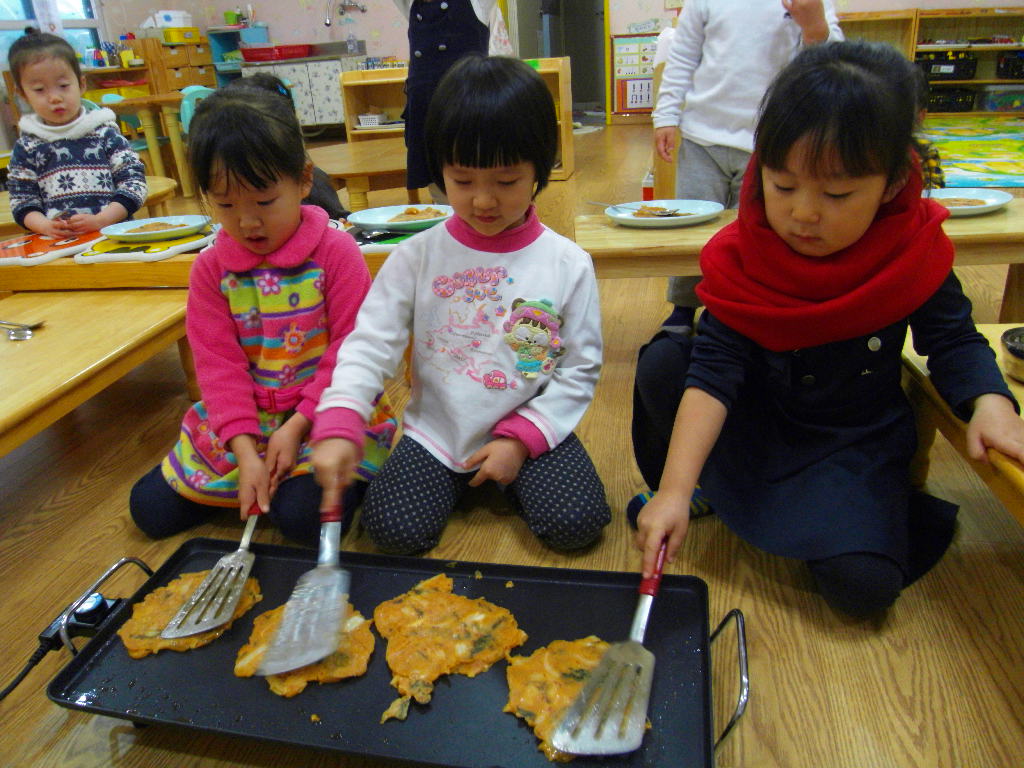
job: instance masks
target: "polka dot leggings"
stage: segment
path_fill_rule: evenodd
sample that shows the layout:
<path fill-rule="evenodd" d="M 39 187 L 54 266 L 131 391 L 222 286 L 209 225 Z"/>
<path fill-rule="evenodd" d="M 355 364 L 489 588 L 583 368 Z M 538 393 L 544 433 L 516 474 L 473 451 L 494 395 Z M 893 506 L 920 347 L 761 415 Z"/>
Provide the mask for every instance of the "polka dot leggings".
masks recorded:
<path fill-rule="evenodd" d="M 362 523 L 377 547 L 388 553 L 409 554 L 421 552 L 436 546 L 450 515 L 474 474 L 454 472 L 436 459 L 420 444 L 408 437 L 403 437 L 367 490 L 362 511 Z M 526 459 L 516 479 L 504 490 L 531 531 L 553 549 L 568 550 L 584 547 L 595 541 L 611 519 L 603 485 L 585 448 L 574 434 L 570 434 L 560 445 L 535 459 Z"/>

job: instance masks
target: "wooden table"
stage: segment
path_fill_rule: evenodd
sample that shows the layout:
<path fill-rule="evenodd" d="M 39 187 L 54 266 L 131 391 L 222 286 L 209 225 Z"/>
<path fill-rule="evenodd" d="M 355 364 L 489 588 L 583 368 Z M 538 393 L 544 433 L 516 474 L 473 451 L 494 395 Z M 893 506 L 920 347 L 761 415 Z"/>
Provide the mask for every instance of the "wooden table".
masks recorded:
<path fill-rule="evenodd" d="M 161 216 L 167 214 L 166 202 L 175 196 L 178 185 L 174 179 L 162 176 L 146 176 L 147 188 L 147 198 L 144 206 L 151 208 L 156 215 Z M 0 193 L 0 237 L 14 236 L 23 234 L 27 231 L 15 223 L 11 211 L 9 192 L 5 190 Z"/>
<path fill-rule="evenodd" d="M 688 227 L 649 229 L 622 227 L 602 214 L 579 216 L 575 219 L 576 242 L 593 256 L 597 277 L 653 277 L 699 275 L 699 252 L 710 237 L 736 217 L 736 211 L 728 210 L 710 222 Z M 943 227 L 956 246 L 956 262 L 957 266 L 1009 264 L 1000 316 L 1002 322 L 1024 321 L 1024 198 L 1015 198 L 1003 209 L 986 215 L 949 218 Z"/>
<path fill-rule="evenodd" d="M 406 148 L 403 136 L 391 138 L 342 143 L 310 149 L 308 153 L 314 164 L 322 169 L 332 179 L 337 189 L 348 188 L 349 204 L 352 210 L 363 210 L 369 207 L 367 194 L 371 191 L 404 187 L 406 182 Z M 409 202 L 414 204 L 419 202 L 418 190 L 409 190 Z"/>
<path fill-rule="evenodd" d="M 1024 467 L 1017 461 L 991 449 L 987 452 L 990 463 L 982 463 L 969 458 L 966 448 L 966 424 L 956 417 L 938 393 L 928 377 L 927 361 L 914 351 L 912 340 L 908 337 L 903 353 L 904 369 L 904 387 L 914 407 L 918 428 L 919 446 L 912 470 L 915 485 L 922 486 L 928 474 L 928 455 L 937 430 L 941 432 L 962 457 L 966 460 L 1015 518 L 1024 526 Z M 996 352 L 997 360 L 1011 391 L 1020 403 L 1024 403 L 1024 384 L 1006 375 L 1004 359 L 1005 355 L 1000 339 L 1003 332 L 1020 324 L 983 324 L 978 326 Z"/>
<path fill-rule="evenodd" d="M 0 336 L 0 457 L 5 454 L 177 340 L 192 393 L 196 397 L 191 356 L 185 337 L 185 314 L 186 290 L 126 290 L 122 291 L 78 291 L 17 293 L 0 299 L 0 319 L 26 323 L 46 321 L 30 340 L 15 342 Z M 131 413 L 123 416 L 130 421 Z"/>
<path fill-rule="evenodd" d="M 136 114 L 139 118 L 156 176 L 166 176 L 159 145 L 160 127 L 156 115 L 156 110 L 160 110 L 164 115 L 168 136 L 180 179 L 183 197 L 195 197 L 194 183 L 186 159 L 179 114 L 183 95 L 179 90 L 171 92 L 127 98 L 117 102 L 102 104 L 117 114 Z"/>

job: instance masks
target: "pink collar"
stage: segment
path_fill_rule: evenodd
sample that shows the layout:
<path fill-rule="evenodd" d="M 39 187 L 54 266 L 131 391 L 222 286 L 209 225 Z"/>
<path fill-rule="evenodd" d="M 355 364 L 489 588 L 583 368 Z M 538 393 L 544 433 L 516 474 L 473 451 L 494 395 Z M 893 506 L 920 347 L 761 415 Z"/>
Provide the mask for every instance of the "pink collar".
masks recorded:
<path fill-rule="evenodd" d="M 530 245 L 540 236 L 544 229 L 536 214 L 535 206 L 531 205 L 528 210 L 523 224 L 492 236 L 482 235 L 456 215 L 449 218 L 445 224 L 448 231 L 459 243 L 475 250 L 492 253 L 507 253 L 520 250 Z"/>
<path fill-rule="evenodd" d="M 301 210 L 301 220 L 299 226 L 287 241 L 275 252 L 265 256 L 253 253 L 231 237 L 223 228 L 219 231 L 215 243 L 216 254 L 219 264 L 225 269 L 232 272 L 244 272 L 254 269 L 264 263 L 280 268 L 294 267 L 302 264 L 319 245 L 327 229 L 328 214 L 318 206 L 302 205 Z"/>

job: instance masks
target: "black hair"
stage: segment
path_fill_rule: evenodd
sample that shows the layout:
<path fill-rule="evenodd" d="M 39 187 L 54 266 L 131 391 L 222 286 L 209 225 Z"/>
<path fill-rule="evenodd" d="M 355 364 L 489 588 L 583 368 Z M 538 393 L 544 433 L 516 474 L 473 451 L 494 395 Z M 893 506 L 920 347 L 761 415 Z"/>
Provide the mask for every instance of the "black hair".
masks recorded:
<path fill-rule="evenodd" d="M 291 104 L 279 96 L 256 89 L 222 89 L 199 101 L 190 126 L 188 148 L 189 162 L 201 191 L 208 192 L 219 171 L 254 188 L 262 189 L 274 183 L 283 176 L 301 181 L 308 163 L 299 123 Z"/>
<path fill-rule="evenodd" d="M 442 170 L 445 165 L 454 164 L 477 168 L 487 168 L 531 162 L 535 169 L 538 193 L 545 187 L 556 159 L 558 129 L 553 97 L 539 74 L 522 61 L 508 57 L 488 57 L 472 54 L 457 61 L 445 74 L 431 98 L 425 125 L 425 146 L 427 163 L 433 181 L 444 191 Z"/>
<path fill-rule="evenodd" d="M 917 67 L 889 44 L 863 41 L 821 43 L 803 50 L 774 80 L 762 101 L 760 117 L 755 132 L 755 151 L 761 164 L 772 169 L 784 169 L 790 149 L 803 138 L 808 142 L 808 164 L 823 174 L 834 171 L 837 160 L 845 173 L 854 177 L 882 174 L 890 185 L 905 177 L 910 167 L 913 135 L 919 119 L 920 81 Z"/>
<path fill-rule="evenodd" d="M 295 103 L 290 90 L 281 78 L 269 73 L 258 72 L 254 74 L 234 79 L 227 85 L 225 89 L 238 90 L 236 89 L 262 90 L 282 96 Z"/>
<path fill-rule="evenodd" d="M 64 38 L 51 34 L 39 32 L 32 27 L 25 27 L 26 34 L 16 39 L 9 49 L 8 58 L 8 66 L 16 87 L 21 90 L 21 73 L 29 65 L 50 58 L 62 59 L 69 65 L 78 80 L 82 78 L 81 67 L 75 50 Z"/>

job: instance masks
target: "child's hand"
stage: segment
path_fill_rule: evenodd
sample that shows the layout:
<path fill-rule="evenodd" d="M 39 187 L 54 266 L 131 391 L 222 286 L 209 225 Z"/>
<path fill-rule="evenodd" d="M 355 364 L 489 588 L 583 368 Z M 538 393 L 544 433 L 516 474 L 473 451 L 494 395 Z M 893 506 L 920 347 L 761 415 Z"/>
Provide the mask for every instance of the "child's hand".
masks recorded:
<path fill-rule="evenodd" d="M 641 510 L 637 522 L 636 546 L 643 552 L 642 572 L 644 579 L 651 576 L 662 540 L 668 537 L 666 561 L 672 562 L 686 535 L 689 521 L 689 503 L 691 494 L 679 495 L 665 491 L 658 491 Z"/>
<path fill-rule="evenodd" d="M 82 213 L 74 215 L 67 221 L 75 234 L 82 234 L 100 230 L 105 227 L 124 220 L 128 217 L 128 210 L 118 202 L 110 202 L 96 214 L 86 214 Z"/>
<path fill-rule="evenodd" d="M 277 488 L 287 477 L 296 464 L 302 440 L 309 430 L 310 422 L 306 417 L 299 413 L 295 413 L 270 436 L 265 457 L 265 462 L 270 479 L 270 492 L 271 496 L 276 492 Z"/>
<path fill-rule="evenodd" d="M 243 433 L 234 437 L 229 442 L 229 448 L 235 455 L 239 470 L 238 495 L 241 519 L 245 520 L 253 503 L 257 504 L 265 515 L 270 509 L 270 478 L 266 464 L 257 451 L 255 437 Z"/>
<path fill-rule="evenodd" d="M 314 444 L 311 461 L 314 468 L 316 480 L 322 489 L 321 510 L 328 510 L 340 505 L 342 494 L 349 483 L 351 477 L 359 462 L 359 447 L 352 442 L 342 438 L 329 438 Z"/>
<path fill-rule="evenodd" d="M 1002 395 L 991 393 L 980 396 L 975 400 L 973 414 L 967 428 L 966 439 L 968 454 L 975 460 L 987 462 L 986 449 L 992 448 L 1009 457 L 1024 463 L 1024 422 L 1016 413 L 1010 400 Z"/>
<path fill-rule="evenodd" d="M 821 42 L 828 38 L 829 31 L 822 0 L 782 0 L 782 4 L 786 11 L 801 29 L 804 45 L 810 45 Z"/>
<path fill-rule="evenodd" d="M 502 437 L 489 442 L 470 457 L 466 463 L 467 468 L 479 467 L 469 484 L 472 488 L 478 486 L 488 480 L 492 480 L 503 485 L 507 485 L 514 481 L 529 454 L 528 449 L 519 439 Z"/>
<path fill-rule="evenodd" d="M 35 233 L 60 239 L 71 237 L 75 234 L 66 219 L 59 218 L 49 219 L 39 211 L 34 211 L 26 215 L 24 222 L 24 226 Z"/>
<path fill-rule="evenodd" d="M 655 148 L 660 158 L 666 162 L 672 163 L 672 153 L 675 149 L 677 128 L 673 126 L 666 126 L 655 129 L 654 139 L 655 141 Z"/>

